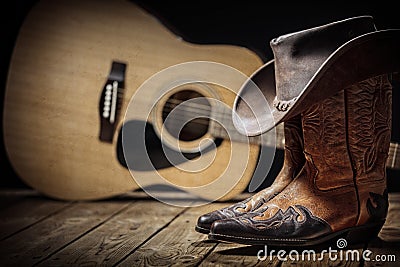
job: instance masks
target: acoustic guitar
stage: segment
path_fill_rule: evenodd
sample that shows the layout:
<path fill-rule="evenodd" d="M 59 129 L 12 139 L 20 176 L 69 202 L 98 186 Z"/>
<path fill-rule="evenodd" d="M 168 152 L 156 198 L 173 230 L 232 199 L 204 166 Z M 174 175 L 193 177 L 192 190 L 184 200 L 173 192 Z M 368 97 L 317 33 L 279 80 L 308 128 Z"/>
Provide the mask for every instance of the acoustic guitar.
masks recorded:
<path fill-rule="evenodd" d="M 269 167 L 262 164 L 273 158 L 275 146 L 283 149 L 284 142 L 282 126 L 276 128 L 276 133 L 260 138 L 246 138 L 236 134 L 230 121 L 230 109 L 241 84 L 227 88 L 213 84 L 192 83 L 179 86 L 168 92 L 160 95 L 167 84 L 160 82 L 141 90 L 158 73 L 182 63 L 198 61 L 204 62 L 209 61 L 227 65 L 247 75 L 251 74 L 264 63 L 256 54 L 246 48 L 229 45 L 198 45 L 186 42 L 171 32 L 154 17 L 132 2 L 123 0 L 95 1 L 64 0 L 60 1 L 42 0 L 35 5 L 22 25 L 11 60 L 6 89 L 3 121 L 5 145 L 11 163 L 23 181 L 40 192 L 50 197 L 65 200 L 96 200 L 115 196 L 154 183 L 151 177 L 155 175 L 163 178 L 166 184 L 171 184 L 212 200 L 229 200 L 245 189 L 252 178 L 264 178 Z M 224 186 L 224 181 L 237 181 L 222 195 L 213 193 L 212 183 L 222 180 L 218 187 Z M 194 117 L 176 134 L 175 123 L 182 114 Z M 394 153 L 388 166 L 398 169 L 398 159 Z M 166 154 L 184 155 L 172 163 Z M 132 107 L 132 98 L 139 95 L 141 104 Z M 155 103 L 150 115 L 141 108 Z M 224 120 L 223 125 L 212 121 L 215 114 Z M 206 99 L 215 99 L 225 105 L 216 106 Z M 391 145 L 391 152 L 396 152 L 397 146 Z M 145 148 L 137 144 L 144 140 Z M 203 188 L 200 192 L 191 188 Z M 178 77 L 182 80 L 190 77 Z"/>
<path fill-rule="evenodd" d="M 158 134 L 164 129 L 170 130 L 174 123 L 166 127 L 163 123 L 173 107 L 187 100 L 203 97 L 216 99 L 231 107 L 240 85 L 229 89 L 215 85 L 193 84 L 176 88 L 158 99 L 151 116 L 142 113 L 141 107 L 134 107 L 134 113 L 128 120 L 124 119 L 130 101 L 142 84 L 158 72 L 177 64 L 196 61 L 209 61 L 227 65 L 249 75 L 262 65 L 261 59 L 253 52 L 245 48 L 231 45 L 197 45 L 186 42 L 171 32 L 153 16 L 132 2 L 123 0 L 107 1 L 81 1 L 77 0 L 59 1 L 44 0 L 38 2 L 29 13 L 20 30 L 11 60 L 6 89 L 4 111 L 4 136 L 7 153 L 14 168 L 24 182 L 49 197 L 66 200 L 95 200 L 111 197 L 139 188 L 135 175 L 145 176 L 156 173 L 168 183 L 186 188 L 206 186 L 222 177 L 238 181 L 221 197 L 207 196 L 208 190 L 203 190 L 199 195 L 221 200 L 230 199 L 245 189 L 256 170 L 261 150 L 259 139 L 247 145 L 242 136 L 227 138 L 226 131 L 217 123 L 210 123 L 210 119 L 204 117 L 192 120 L 184 127 L 179 135 L 169 134 L 164 143 Z M 126 141 L 129 145 L 136 140 L 146 139 L 146 151 L 134 151 L 126 161 L 123 144 L 123 129 L 127 129 Z M 147 90 L 142 100 L 145 104 L 155 102 L 155 96 L 166 86 L 160 83 Z M 183 160 L 172 165 L 164 154 L 165 147 L 172 151 L 183 151 Z M 192 103 L 208 107 L 208 115 L 215 112 L 214 107 L 206 103 Z M 204 166 L 197 171 L 185 170 L 185 165 Z M 199 145 L 211 139 L 212 145 L 199 150 Z M 198 106 L 189 106 L 186 114 L 196 113 Z M 218 112 L 222 117 L 231 118 L 230 110 Z M 236 170 L 234 166 L 243 165 L 242 161 L 246 163 L 243 170 Z M 151 167 L 146 165 L 144 157 L 150 157 Z M 277 137 L 282 145 L 283 134 Z M 242 155 L 233 159 L 232 155 Z M 145 129 L 145 135 L 139 129 Z"/>

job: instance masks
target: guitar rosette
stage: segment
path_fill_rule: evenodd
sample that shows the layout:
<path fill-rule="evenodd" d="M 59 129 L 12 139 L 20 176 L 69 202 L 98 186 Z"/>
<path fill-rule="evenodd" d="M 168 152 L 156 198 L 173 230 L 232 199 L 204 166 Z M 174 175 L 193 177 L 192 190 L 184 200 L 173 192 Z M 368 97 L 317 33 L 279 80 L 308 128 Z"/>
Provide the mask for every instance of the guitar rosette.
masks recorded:
<path fill-rule="evenodd" d="M 133 179 L 148 195 L 165 203 L 180 206 L 197 206 L 214 201 L 227 200 L 244 191 L 251 181 L 252 188 L 259 186 L 267 175 L 274 159 L 275 145 L 275 129 L 259 136 L 251 137 L 243 132 L 242 122 L 232 108 L 242 85 L 251 82 L 247 76 L 235 68 L 220 63 L 204 61 L 194 61 L 171 66 L 151 76 L 139 87 L 129 101 L 122 128 L 122 144 L 125 161 Z M 270 108 L 260 90 L 257 102 L 265 100 L 265 112 L 270 113 Z M 261 144 L 267 143 L 270 149 L 261 149 Z M 254 99 L 244 99 L 243 103 L 251 103 Z"/>

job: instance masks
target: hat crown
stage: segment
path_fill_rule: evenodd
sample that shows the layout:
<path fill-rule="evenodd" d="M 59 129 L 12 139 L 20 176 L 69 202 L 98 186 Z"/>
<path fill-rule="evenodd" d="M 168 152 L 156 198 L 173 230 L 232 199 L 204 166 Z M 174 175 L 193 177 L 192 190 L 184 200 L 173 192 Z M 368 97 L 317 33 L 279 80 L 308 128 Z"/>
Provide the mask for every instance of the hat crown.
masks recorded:
<path fill-rule="evenodd" d="M 376 31 L 372 16 L 361 16 L 344 20 L 297 32 L 283 35 L 270 41 L 270 43 L 274 56 L 277 101 L 290 101 L 299 95 L 316 72 L 329 57 L 336 50 L 342 45 L 354 38 L 369 32 Z"/>

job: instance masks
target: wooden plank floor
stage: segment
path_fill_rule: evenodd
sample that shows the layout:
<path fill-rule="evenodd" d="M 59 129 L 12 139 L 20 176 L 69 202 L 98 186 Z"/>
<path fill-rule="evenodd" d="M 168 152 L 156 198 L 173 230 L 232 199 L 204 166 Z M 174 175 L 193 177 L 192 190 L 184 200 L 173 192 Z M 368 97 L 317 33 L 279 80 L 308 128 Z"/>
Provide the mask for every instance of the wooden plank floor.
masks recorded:
<path fill-rule="evenodd" d="M 115 198 L 100 201 L 78 202 L 59 201 L 43 197 L 34 190 L 0 190 L 0 266 L 176 266 L 287 266 L 291 265 L 310 266 L 399 266 L 400 260 L 400 194 L 394 193 L 389 195 L 390 202 L 388 219 L 378 238 L 369 243 L 348 249 L 362 254 L 370 250 L 372 254 L 367 254 L 372 261 L 367 261 L 362 258 L 348 261 L 344 259 L 331 259 L 325 254 L 317 254 L 316 260 L 306 261 L 295 259 L 281 260 L 276 254 L 260 259 L 256 256 L 264 247 L 240 245 L 207 240 L 207 236 L 193 231 L 197 217 L 206 212 L 229 205 L 230 203 L 215 203 L 193 207 L 183 207 L 164 204 L 151 198 L 141 191 L 131 192 Z M 387 258 L 384 262 L 375 261 L 377 255 Z M 240 195 L 233 203 L 248 196 Z"/>

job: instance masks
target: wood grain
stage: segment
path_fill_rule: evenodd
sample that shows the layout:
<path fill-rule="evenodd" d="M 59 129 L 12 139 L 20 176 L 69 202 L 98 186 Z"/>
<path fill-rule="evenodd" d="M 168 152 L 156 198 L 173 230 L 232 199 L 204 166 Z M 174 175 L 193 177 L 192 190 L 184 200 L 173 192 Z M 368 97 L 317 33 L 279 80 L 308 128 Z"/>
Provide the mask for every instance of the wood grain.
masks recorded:
<path fill-rule="evenodd" d="M 188 210 L 176 219 L 167 227 L 150 240 L 127 257 L 119 266 L 192 266 L 198 264 L 207 253 L 214 248 L 216 244 L 207 240 L 207 236 L 203 234 L 197 233 L 194 229 L 197 219 L 201 215 L 212 210 L 221 208 L 227 205 L 226 203 L 218 203 L 192 208 Z"/>
<path fill-rule="evenodd" d="M 1 211 L 0 224 L 0 241 L 12 235 L 17 232 L 29 227 L 42 220 L 55 214 L 72 205 L 72 202 L 60 201 L 49 199 L 44 199 L 38 195 L 32 196 L 25 197 L 21 200 L 9 206 Z"/>
<path fill-rule="evenodd" d="M 25 222 L 29 225 L 19 224 L 21 228 L 4 240 L 0 241 L 0 260 L 1 266 L 113 266 L 311 266 L 397 266 L 400 255 L 400 242 L 384 240 L 379 237 L 368 244 L 360 245 L 364 248 L 354 247 L 359 253 L 367 249 L 371 251 L 371 260 L 377 255 L 394 256 L 396 261 L 385 262 L 358 260 L 360 261 L 330 260 L 325 253 L 322 261 L 290 261 L 280 261 L 275 252 L 272 259 L 257 259 L 257 253 L 265 247 L 259 246 L 247 246 L 235 244 L 209 241 L 206 236 L 193 231 L 197 217 L 204 213 L 227 206 L 248 197 L 248 193 L 239 195 L 233 201 L 186 208 L 167 205 L 153 199 L 141 191 L 130 192 L 115 198 L 103 201 L 83 202 L 65 202 L 65 206 L 58 206 L 56 201 L 43 197 L 36 192 L 19 191 L 14 194 L 10 191 L 0 192 L 4 200 L 9 197 L 9 207 L 0 210 L 0 218 L 9 218 L 16 223 Z M 388 216 L 387 227 L 391 224 L 396 228 L 399 220 L 389 219 L 400 201 L 399 193 L 389 193 L 391 209 Z M 277 248 L 268 247 L 268 251 Z M 321 248 L 314 248 L 317 253 Z M 284 250 L 289 253 L 290 247 Z M 333 244 L 331 249 L 336 249 Z M 354 248 L 345 247 L 349 250 Z"/>
<path fill-rule="evenodd" d="M 258 259 L 257 255 L 259 251 L 265 248 L 261 246 L 246 246 L 230 243 L 223 243 L 219 243 L 214 250 L 203 260 L 200 266 L 231 266 L 273 266 L 278 267 L 281 263 L 276 256 L 270 257 L 268 254 L 266 258 Z M 265 254 L 261 254 L 262 256 Z"/>
<path fill-rule="evenodd" d="M 114 217 L 65 248 L 53 255 L 48 260 L 41 262 L 40 266 L 68 265 L 79 266 L 99 265 L 104 266 L 109 266 L 114 265 L 139 246 L 147 239 L 168 223 L 184 209 L 182 208 L 174 207 L 154 201 L 139 201 L 134 203 L 121 213 L 114 216 Z M 90 257 L 95 254 L 97 257 Z"/>
<path fill-rule="evenodd" d="M 100 203 L 79 203 L 56 214 L 42 221 L 35 224 L 31 227 L 26 229 L 7 239 L 0 242 L 0 262 L 5 265 L 11 264 L 23 266 L 31 265 L 36 263 L 62 248 L 71 242 L 83 235 L 87 232 L 99 226 L 115 214 L 127 208 L 130 203 L 110 202 Z"/>
<path fill-rule="evenodd" d="M 298 266 L 309 266 L 318 267 L 333 266 L 337 267 L 341 266 L 352 267 L 362 266 L 361 263 L 363 262 L 362 257 L 362 249 L 354 249 L 354 252 L 347 250 L 343 250 L 343 254 L 340 254 L 340 252 L 330 254 L 332 258 L 328 257 L 328 253 L 324 253 L 324 256 L 320 253 L 316 253 L 316 260 L 302 260 L 301 255 L 302 249 L 299 250 L 300 256 L 300 260 L 291 260 L 289 257 L 288 260 L 283 262 L 281 266 L 286 267 L 295 265 Z M 348 256 L 348 258 L 351 259 L 352 255 L 359 255 L 361 256 L 357 259 L 358 256 L 354 256 L 356 260 L 346 260 L 346 251 Z M 337 249 L 336 247 L 332 247 L 332 249 Z M 297 254 L 293 254 L 295 259 L 296 255 Z M 291 251 L 287 251 L 288 254 Z"/>

